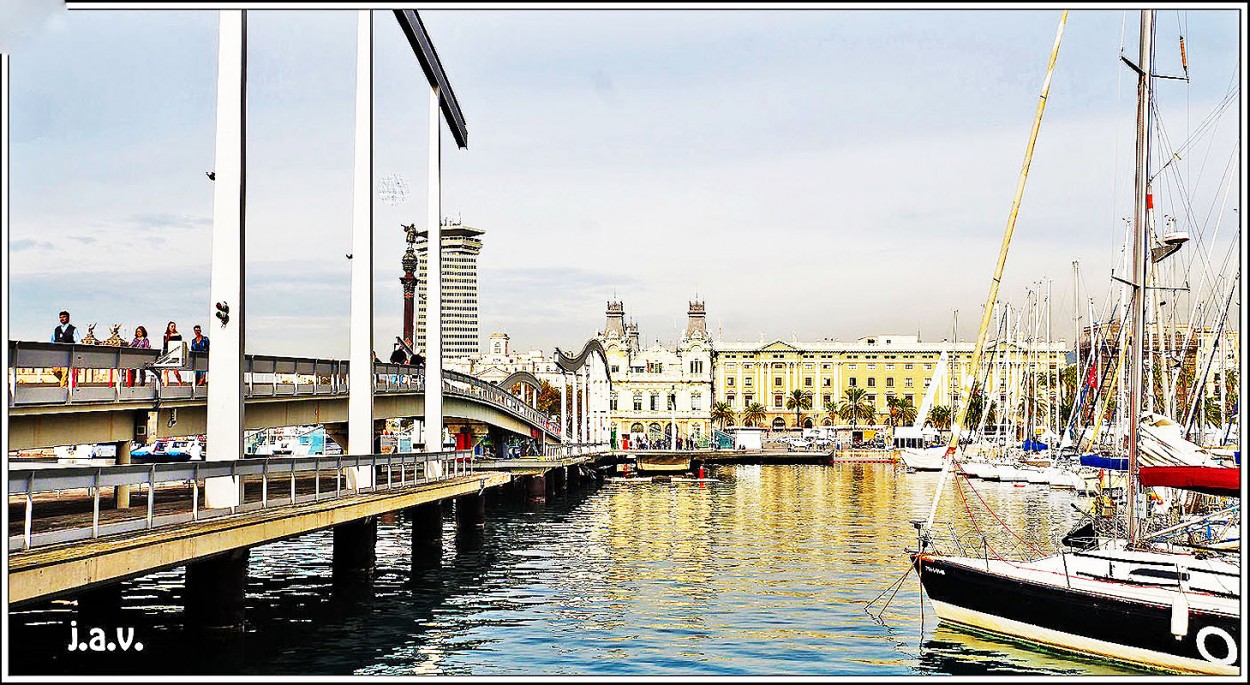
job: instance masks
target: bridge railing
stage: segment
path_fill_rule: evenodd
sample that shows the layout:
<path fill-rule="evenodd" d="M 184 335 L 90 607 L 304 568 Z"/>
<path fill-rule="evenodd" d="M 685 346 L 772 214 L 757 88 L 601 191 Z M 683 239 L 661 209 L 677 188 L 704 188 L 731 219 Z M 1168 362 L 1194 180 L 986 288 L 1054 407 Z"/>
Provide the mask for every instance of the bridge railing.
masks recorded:
<path fill-rule="evenodd" d="M 474 459 L 471 451 L 451 451 L 430 454 L 416 453 L 259 458 L 239 460 L 125 465 L 102 467 L 16 468 L 8 469 L 8 491 L 10 504 L 24 499 L 23 535 L 9 537 L 10 551 L 114 534 L 183 524 L 214 516 L 333 499 L 362 492 L 377 492 L 473 475 Z M 35 497 L 39 495 L 86 489 L 92 501 L 91 526 L 34 533 Z M 130 486 L 145 489 L 147 501 L 145 516 L 101 523 L 101 494 L 103 487 Z M 202 511 L 199 502 L 201 489 L 206 478 L 240 476 L 240 507 Z M 184 485 L 191 489 L 190 512 L 156 514 L 155 492 L 158 485 Z M 372 486 L 345 488 L 346 468 L 367 467 L 373 473 Z M 313 493 L 296 493 L 298 475 L 313 475 Z M 286 480 L 289 484 L 284 497 L 270 498 L 270 483 Z M 247 503 L 247 476 L 260 488 L 259 501 Z M 335 489 L 321 492 L 322 472 L 334 475 Z"/>
<path fill-rule="evenodd" d="M 158 350 L 92 345 L 9 341 L 9 407 L 91 403 L 151 403 L 156 401 L 205 400 L 208 386 L 195 384 L 195 372 L 208 370 L 208 353 L 189 351 L 180 384 L 166 383 L 159 370 L 148 380 L 138 376 L 161 356 Z M 348 394 L 349 362 L 345 360 L 245 354 L 244 359 L 244 393 L 247 398 L 338 396 Z M 464 374 L 444 370 L 443 389 L 446 394 L 478 398 L 498 406 L 554 435 L 560 436 L 558 423 L 498 386 Z M 374 362 L 374 391 L 382 394 L 420 392 L 424 387 L 424 367 Z"/>
<path fill-rule="evenodd" d="M 544 447 L 542 458 L 549 460 L 558 460 L 577 456 L 602 453 L 611 450 L 611 442 L 598 442 L 594 443 L 579 443 L 560 445 L 548 445 Z"/>

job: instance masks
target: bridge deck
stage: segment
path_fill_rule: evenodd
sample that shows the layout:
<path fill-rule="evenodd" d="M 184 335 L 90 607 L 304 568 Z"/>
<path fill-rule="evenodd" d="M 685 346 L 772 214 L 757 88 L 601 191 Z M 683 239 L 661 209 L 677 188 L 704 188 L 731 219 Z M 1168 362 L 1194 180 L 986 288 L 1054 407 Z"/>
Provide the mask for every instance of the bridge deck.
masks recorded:
<path fill-rule="evenodd" d="M 422 504 L 479 492 L 509 482 L 510 474 L 496 472 L 475 474 L 428 484 L 356 494 L 334 499 L 211 518 L 179 525 L 9 553 L 9 599 L 10 606 L 67 593 L 180 565 L 234 549 L 256 546 L 370 516 L 378 515 Z"/>

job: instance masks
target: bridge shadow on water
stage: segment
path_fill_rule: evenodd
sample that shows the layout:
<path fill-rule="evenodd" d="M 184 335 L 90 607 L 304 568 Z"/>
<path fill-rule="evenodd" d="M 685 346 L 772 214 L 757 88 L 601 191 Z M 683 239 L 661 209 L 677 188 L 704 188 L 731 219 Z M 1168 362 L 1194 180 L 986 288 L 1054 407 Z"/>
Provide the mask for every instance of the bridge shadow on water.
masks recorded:
<path fill-rule="evenodd" d="M 242 632 L 214 633 L 184 627 L 184 567 L 170 569 L 121 583 L 120 611 L 115 598 L 101 602 L 56 600 L 10 611 L 9 650 L 11 672 L 16 675 L 348 675 L 364 671 L 402 675 L 420 675 L 422 662 L 444 675 L 464 675 L 436 665 L 444 653 L 476 648 L 472 636 L 459 634 L 447 645 L 446 619 L 459 603 L 505 586 L 510 568 L 526 560 L 508 551 L 526 542 L 513 536 L 527 527 L 511 525 L 528 520 L 560 521 L 586 499 L 597 487 L 590 484 L 555 493 L 542 505 L 526 502 L 522 490 L 505 488 L 487 498 L 485 528 L 478 531 L 459 531 L 450 506 L 443 509 L 442 555 L 436 566 L 429 560 L 412 565 L 412 521 L 400 512 L 379 519 L 374 576 L 336 585 L 331 573 L 332 531 L 325 530 L 251 549 L 246 594 L 246 626 Z M 90 628 L 103 628 L 100 651 L 67 648 L 75 629 L 80 643 L 91 639 Z M 125 639 L 133 628 L 133 644 Z"/>

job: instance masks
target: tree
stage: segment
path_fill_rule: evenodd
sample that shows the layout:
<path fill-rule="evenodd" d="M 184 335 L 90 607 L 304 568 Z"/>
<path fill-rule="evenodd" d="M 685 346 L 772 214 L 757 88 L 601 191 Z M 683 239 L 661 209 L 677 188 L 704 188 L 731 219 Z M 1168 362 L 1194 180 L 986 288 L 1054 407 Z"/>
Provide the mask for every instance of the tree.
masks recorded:
<path fill-rule="evenodd" d="M 560 390 L 545 380 L 541 380 L 539 390 L 536 399 L 536 408 L 540 411 L 550 416 L 556 416 L 559 414 L 560 402 Z"/>
<path fill-rule="evenodd" d="M 952 420 L 952 411 L 951 407 L 943 405 L 939 405 L 931 408 L 929 415 L 929 422 L 936 428 L 943 430 L 950 428 Z"/>
<path fill-rule="evenodd" d="M 801 428 L 802 411 L 806 409 L 810 409 L 812 405 L 812 395 L 799 389 L 791 391 L 786 400 L 786 408 L 794 410 L 796 415 L 795 428 Z"/>
<path fill-rule="evenodd" d="M 887 420 L 892 427 L 914 423 L 917 416 L 918 411 L 910 399 L 891 395 L 887 395 L 888 416 Z"/>
<path fill-rule="evenodd" d="M 824 405 L 824 409 L 832 423 L 836 424 L 840 416 L 840 404 L 836 399 L 831 399 Z"/>
<path fill-rule="evenodd" d="M 858 419 L 864 419 L 870 421 L 875 417 L 875 409 L 867 399 L 867 391 L 861 388 L 853 387 L 847 389 L 844 394 L 845 400 L 839 407 L 839 415 L 845 420 L 849 421 L 852 426 L 858 425 Z"/>
<path fill-rule="evenodd" d="M 728 402 L 721 401 L 714 403 L 711 411 L 710 418 L 713 422 L 718 423 L 722 430 L 727 423 L 731 423 L 735 420 L 736 416 Z"/>
<path fill-rule="evenodd" d="M 753 402 L 745 408 L 741 418 L 745 426 L 755 426 L 759 423 L 763 422 L 766 418 L 766 411 L 762 404 L 758 402 Z"/>

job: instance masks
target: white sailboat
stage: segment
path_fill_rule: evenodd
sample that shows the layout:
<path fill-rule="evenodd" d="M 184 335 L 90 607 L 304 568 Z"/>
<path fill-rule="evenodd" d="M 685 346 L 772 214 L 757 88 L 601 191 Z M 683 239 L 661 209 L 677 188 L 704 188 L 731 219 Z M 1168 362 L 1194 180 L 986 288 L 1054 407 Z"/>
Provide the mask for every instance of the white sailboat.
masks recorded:
<path fill-rule="evenodd" d="M 1129 469 L 1124 481 L 1126 534 L 1096 537 L 1091 545 L 1030 559 L 1007 559 L 942 552 L 933 536 L 933 520 L 948 468 L 944 469 L 927 521 L 917 521 L 919 547 L 911 560 L 939 619 L 1028 642 L 1170 671 L 1238 676 L 1241 662 L 1240 565 L 1215 555 L 1164 543 L 1164 530 L 1144 535 L 1140 527 L 1145 507 L 1138 490 L 1138 456 L 1148 438 L 1140 435 L 1144 297 L 1148 252 L 1145 226 L 1154 21 L 1153 10 L 1141 11 L 1138 100 L 1137 180 L 1132 280 L 1133 304 L 1129 342 L 1133 347 L 1128 398 L 1127 445 Z M 991 288 L 991 304 L 1000 279 L 1028 164 L 1027 157 Z M 1029 147 L 1031 153 L 1066 18 L 1063 12 Z M 972 362 L 978 363 L 986 327 L 984 319 Z M 955 442 L 947 451 L 948 462 L 955 462 Z"/>

